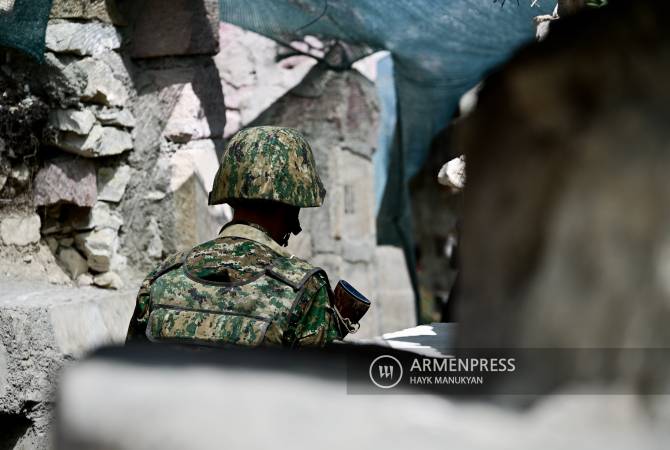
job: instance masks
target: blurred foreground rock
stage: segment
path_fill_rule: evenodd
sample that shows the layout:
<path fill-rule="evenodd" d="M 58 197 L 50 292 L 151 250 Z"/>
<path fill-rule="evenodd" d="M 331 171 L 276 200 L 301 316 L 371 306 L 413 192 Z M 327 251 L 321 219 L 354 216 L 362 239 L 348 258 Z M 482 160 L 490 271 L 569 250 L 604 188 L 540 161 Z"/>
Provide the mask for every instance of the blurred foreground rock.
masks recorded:
<path fill-rule="evenodd" d="M 478 401 L 464 402 L 417 390 L 374 392 L 379 395 L 350 395 L 347 390 L 358 385 L 372 385 L 366 375 L 347 379 L 348 366 L 355 360 L 358 364 L 370 364 L 372 351 L 349 346 L 347 356 L 342 352 L 306 352 L 281 353 L 266 349 L 253 351 L 189 352 L 168 349 L 158 352 L 130 348 L 109 350 L 67 370 L 60 385 L 59 428 L 62 449 L 92 450 L 102 448 L 124 450 L 165 449 L 313 449 L 315 442 L 327 442 L 327 448 L 436 449 L 482 450 L 496 448 L 526 450 L 602 449 L 615 450 L 664 448 L 670 433 L 667 428 L 670 406 L 667 396 L 650 397 L 644 402 L 634 396 L 607 395 L 606 391 L 591 394 L 548 397 L 523 410 L 511 409 Z M 249 432 L 249 423 L 261 424 Z M 300 424 L 300 434 L 296 436 L 295 425 Z"/>
<path fill-rule="evenodd" d="M 670 345 L 670 188 L 667 175 L 670 170 L 670 130 L 666 124 L 670 111 L 670 32 L 664 19 L 670 12 L 667 2 L 627 1 L 555 22 L 546 40 L 521 52 L 504 70 L 490 78 L 480 96 L 478 109 L 464 121 L 456 145 L 467 154 L 468 167 L 462 252 L 463 300 L 460 315 L 459 344 L 467 347 L 666 348 Z M 664 382 L 670 372 L 668 361 L 640 360 L 637 366 L 618 361 L 615 351 L 604 365 L 590 368 L 588 362 L 574 368 L 577 373 L 590 373 L 596 380 L 618 374 L 643 390 L 652 380 Z"/>

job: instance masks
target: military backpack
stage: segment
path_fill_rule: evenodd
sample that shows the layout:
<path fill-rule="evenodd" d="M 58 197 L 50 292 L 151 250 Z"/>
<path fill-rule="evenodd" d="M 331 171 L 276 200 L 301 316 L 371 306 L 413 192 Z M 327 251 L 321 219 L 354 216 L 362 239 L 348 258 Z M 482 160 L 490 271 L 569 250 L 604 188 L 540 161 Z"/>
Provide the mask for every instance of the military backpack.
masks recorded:
<path fill-rule="evenodd" d="M 228 236 L 215 239 L 168 258 L 151 278 L 149 316 L 145 335 L 151 341 L 221 345 L 232 344 L 250 346 L 269 344 L 293 346 L 296 341 L 299 324 L 309 312 L 313 296 L 304 294 L 307 283 L 317 277 L 328 285 L 327 276 L 321 268 L 316 268 L 299 258 L 283 256 L 263 244 L 241 237 Z M 330 311 L 323 326 L 332 326 L 333 315 Z M 327 286 L 330 298 L 332 293 Z"/>

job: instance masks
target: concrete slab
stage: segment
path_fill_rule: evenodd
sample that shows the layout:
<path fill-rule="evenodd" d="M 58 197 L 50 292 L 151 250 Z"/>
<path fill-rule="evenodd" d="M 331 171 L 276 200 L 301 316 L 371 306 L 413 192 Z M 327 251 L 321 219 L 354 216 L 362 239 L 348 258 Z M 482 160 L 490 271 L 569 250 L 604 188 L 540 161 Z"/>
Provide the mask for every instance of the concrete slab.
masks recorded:
<path fill-rule="evenodd" d="M 102 345 L 123 342 L 133 307 L 137 285 L 122 291 L 110 291 L 91 287 L 79 288 L 56 286 L 43 282 L 19 281 L 0 277 L 0 413 L 27 419 L 33 424 L 27 433 L 38 442 L 45 442 L 50 421 L 51 404 L 53 400 L 53 388 L 60 369 L 69 362 Z"/>

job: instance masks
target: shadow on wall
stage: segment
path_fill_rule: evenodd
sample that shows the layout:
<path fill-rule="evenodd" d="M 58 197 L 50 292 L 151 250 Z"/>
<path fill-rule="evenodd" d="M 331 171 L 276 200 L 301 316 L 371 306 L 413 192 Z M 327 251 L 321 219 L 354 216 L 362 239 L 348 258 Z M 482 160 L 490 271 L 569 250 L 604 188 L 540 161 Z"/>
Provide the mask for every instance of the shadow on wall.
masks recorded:
<path fill-rule="evenodd" d="M 134 193 L 124 208 L 124 216 L 128 217 L 131 234 L 123 242 L 129 252 L 142 253 L 152 242 L 162 241 L 162 257 L 176 250 L 182 250 L 212 237 L 228 217 L 222 207 L 207 209 L 206 198 L 223 145 L 222 137 L 225 124 L 225 104 L 218 71 L 212 57 L 219 49 L 218 23 L 219 19 L 218 1 L 208 0 L 170 2 L 170 7 L 157 0 L 144 0 L 139 2 L 119 1 L 119 8 L 128 19 L 130 26 L 125 30 L 129 56 L 125 61 L 138 97 L 133 107 L 138 119 L 134 150 L 128 161 L 148 176 L 142 177 L 129 185 L 129 191 Z M 180 192 L 185 177 L 183 166 L 193 167 L 191 183 Z M 158 233 L 143 232 L 153 219 L 158 223 Z M 166 191 L 173 193 L 155 202 L 155 197 Z M 209 224 L 193 226 L 193 217 L 203 219 L 195 222 Z M 146 267 L 146 257 L 137 259 Z M 156 194 L 147 199 L 147 192 Z"/>

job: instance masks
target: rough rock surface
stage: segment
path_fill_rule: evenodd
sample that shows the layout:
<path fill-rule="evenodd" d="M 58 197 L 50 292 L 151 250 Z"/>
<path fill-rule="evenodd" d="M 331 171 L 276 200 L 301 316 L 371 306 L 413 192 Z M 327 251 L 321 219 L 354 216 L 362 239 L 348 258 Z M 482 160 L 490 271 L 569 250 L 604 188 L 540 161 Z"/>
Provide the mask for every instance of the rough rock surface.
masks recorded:
<path fill-rule="evenodd" d="M 133 148 L 133 143 L 131 134 L 115 127 L 111 127 L 94 125 L 90 132 L 84 136 L 70 132 L 61 132 L 54 136 L 53 145 L 72 153 L 86 157 L 97 157 L 115 155 L 122 153 Z"/>
<path fill-rule="evenodd" d="M 58 18 L 84 20 L 90 20 L 92 19 L 115 24 L 121 25 L 125 24 L 118 12 L 115 4 L 117 0 L 54 0 L 50 14 L 51 18 Z"/>
<path fill-rule="evenodd" d="M 131 170 L 129 166 L 125 165 L 120 166 L 115 168 L 111 167 L 103 167 L 99 168 L 97 173 L 98 193 L 98 198 L 101 200 L 118 203 L 122 199 L 131 176 Z"/>
<path fill-rule="evenodd" d="M 216 54 L 218 49 L 219 0 L 176 0 L 171 2 L 169 8 L 165 8 L 165 3 L 161 0 L 148 0 L 143 3 L 134 26 L 132 56 L 136 58 L 152 58 L 162 56 L 191 55 L 198 54 Z"/>
<path fill-rule="evenodd" d="M 21 418 L 26 421 L 26 427 L 13 448 L 47 448 L 51 407 L 54 397 L 53 387 L 60 368 L 69 360 L 101 345 L 116 342 L 123 342 L 128 321 L 132 312 L 134 295 L 128 291 L 110 292 L 92 288 L 72 288 L 56 287 L 46 283 L 19 281 L 2 278 L 0 293 L 0 411 L 3 421 L 12 417 Z"/>
<path fill-rule="evenodd" d="M 670 11 L 667 2 L 642 1 L 614 3 L 606 8 L 557 21 L 544 41 L 520 53 L 505 69 L 486 82 L 477 110 L 463 123 L 456 145 L 467 153 L 468 168 L 462 253 L 464 301 L 460 313 L 459 343 L 466 346 L 591 348 L 666 347 L 670 345 L 670 191 L 668 184 L 670 130 L 664 122 L 670 111 L 670 32 L 663 19 Z M 629 372 L 636 385 L 666 379 L 670 370 L 668 363 L 642 357 L 636 367 L 619 365 L 616 350 L 594 371 L 599 378 Z M 563 367 L 573 367 L 573 361 L 563 361 Z"/>
<path fill-rule="evenodd" d="M 302 56 L 294 56 L 277 63 L 279 45 L 274 41 L 263 36 L 243 29 L 231 24 L 221 22 L 219 26 L 220 51 L 214 58 L 222 81 L 225 99 L 226 111 L 225 137 L 230 136 L 253 120 L 262 112 L 301 81 L 315 62 L 313 58 Z"/>
<path fill-rule="evenodd" d="M 78 234 L 75 237 L 75 243 L 78 249 L 87 257 L 87 261 L 90 268 L 98 272 L 105 272 L 109 270 L 112 258 L 118 246 L 118 236 L 115 230 L 108 228 L 96 229 L 92 231 Z"/>
<path fill-rule="evenodd" d="M 0 276 L 32 282 L 49 283 L 56 285 L 67 285 L 71 281 L 69 277 L 57 263 L 54 253 L 57 249 L 58 242 L 56 240 L 56 249 L 52 251 L 47 244 L 41 242 L 24 247 L 10 246 L 0 245 Z"/>
<path fill-rule="evenodd" d="M 61 263 L 72 279 L 77 279 L 79 276 L 88 272 L 88 265 L 86 260 L 78 251 L 73 248 L 64 247 L 59 250 L 57 256 L 58 261 Z"/>
<path fill-rule="evenodd" d="M 91 131 L 96 119 L 92 112 L 88 110 L 67 109 L 63 110 L 54 110 L 49 113 L 49 123 L 58 130 L 72 132 L 81 135 L 85 135 Z"/>
<path fill-rule="evenodd" d="M 109 204 L 103 201 L 98 201 L 90 211 L 86 214 L 76 218 L 72 222 L 72 227 L 76 230 L 80 230 L 103 229 L 107 228 L 116 231 L 123 225 L 123 218 L 119 213 L 111 209 Z"/>
<path fill-rule="evenodd" d="M 93 163 L 84 159 L 57 159 L 48 162 L 37 174 L 34 181 L 34 200 L 36 205 L 50 205 L 60 202 L 73 203 L 79 206 L 91 207 L 95 204 L 97 193 L 95 167 Z"/>
<path fill-rule="evenodd" d="M 113 25 L 96 22 L 85 23 L 81 23 L 62 21 L 64 22 L 50 22 L 47 27 L 46 33 L 45 44 L 47 49 L 57 53 L 70 53 L 82 56 L 86 56 L 97 55 L 110 50 L 117 50 L 121 45 L 121 37 L 119 33 Z"/>
<path fill-rule="evenodd" d="M 104 288 L 113 289 L 117 290 L 123 288 L 124 284 L 120 276 L 114 272 L 110 272 L 112 271 L 99 274 L 94 276 L 93 280 L 93 284 L 100 287 Z"/>
<path fill-rule="evenodd" d="M 222 136 L 225 123 L 225 105 L 220 80 L 214 64 L 208 59 L 202 59 L 188 67 L 181 67 L 150 69 L 142 72 L 137 81 L 139 98 L 134 110 L 138 121 L 138 128 L 147 128 L 171 140 L 178 142 Z M 138 134 L 136 138 L 141 148 L 145 146 L 155 149 L 157 139 L 147 134 Z"/>
<path fill-rule="evenodd" d="M 81 100 L 81 96 L 86 88 L 87 81 L 85 72 L 75 64 L 71 62 L 69 57 L 59 56 L 50 52 L 45 52 L 45 62 L 39 70 L 36 69 L 36 79 L 40 81 L 41 86 L 49 97 L 59 102 L 63 107 L 72 106 L 77 106 Z"/>
<path fill-rule="evenodd" d="M 87 82 L 81 97 L 84 101 L 110 106 L 122 106 L 127 103 L 129 96 L 128 89 L 121 79 L 117 78 L 113 68 L 108 61 L 95 58 L 87 57 L 71 64 L 85 74 Z M 113 55 L 113 51 L 106 54 Z"/>
<path fill-rule="evenodd" d="M 174 93 L 174 103 L 163 131 L 164 136 L 173 141 L 184 143 L 191 140 L 222 137 L 224 125 L 225 107 L 223 100 L 223 94 L 214 67 L 210 65 L 202 67 L 164 70 L 156 73 L 154 79 L 157 89 L 163 89 L 167 95 Z"/>
<path fill-rule="evenodd" d="M 136 121 L 134 115 L 129 110 L 110 107 L 105 107 L 95 106 L 90 108 L 94 111 L 95 116 L 102 125 L 113 125 L 126 128 L 134 128 Z"/>
<path fill-rule="evenodd" d="M 12 215 L 4 217 L 0 220 L 0 242 L 6 245 L 24 246 L 38 242 L 40 239 L 40 230 L 41 222 L 40 217 L 34 213 L 27 215 Z"/>
<path fill-rule="evenodd" d="M 122 253 L 128 257 L 130 264 L 148 270 L 156 264 L 156 260 L 189 244 L 194 246 L 196 237 L 200 242 L 210 239 L 228 218 L 207 206 L 207 194 L 212 184 L 205 185 L 202 173 L 212 177 L 218 167 L 217 154 L 222 150 L 222 136 L 225 123 L 225 108 L 220 79 L 215 66 L 210 57 L 191 57 L 188 64 L 166 64 L 155 61 L 143 61 L 143 69 L 134 81 L 139 94 L 132 110 L 136 118 L 134 133 L 134 148 L 127 158 L 132 173 L 119 209 L 125 220 L 121 243 Z M 187 165 L 174 172 L 176 160 Z"/>

